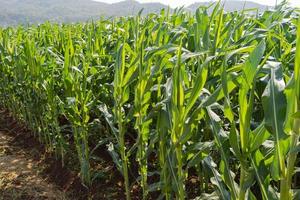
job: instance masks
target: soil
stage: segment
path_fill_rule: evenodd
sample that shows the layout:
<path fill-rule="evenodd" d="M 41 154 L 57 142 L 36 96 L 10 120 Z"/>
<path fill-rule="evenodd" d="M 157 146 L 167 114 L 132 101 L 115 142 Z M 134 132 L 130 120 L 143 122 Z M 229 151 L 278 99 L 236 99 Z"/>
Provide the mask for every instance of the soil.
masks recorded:
<path fill-rule="evenodd" d="M 57 186 L 50 182 L 46 179 L 39 173 L 40 169 L 39 169 L 37 161 L 29 155 L 23 150 L 13 145 L 14 138 L 5 131 L 0 131 L 0 195 L 0 199 L 7 200 L 13 199 L 20 200 L 28 199 L 37 200 L 48 199 L 59 200 L 68 199 L 63 191 L 59 190 Z"/>

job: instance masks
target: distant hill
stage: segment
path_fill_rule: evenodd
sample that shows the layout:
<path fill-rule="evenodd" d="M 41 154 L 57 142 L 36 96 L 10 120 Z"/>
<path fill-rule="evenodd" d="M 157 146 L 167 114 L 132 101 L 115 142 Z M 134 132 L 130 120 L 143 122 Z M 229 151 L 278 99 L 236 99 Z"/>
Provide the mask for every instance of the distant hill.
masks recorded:
<path fill-rule="evenodd" d="M 272 7 L 256 3 L 250 1 L 236 0 L 227 0 L 224 4 L 224 10 L 228 12 L 239 11 L 240 11 L 244 9 L 251 9 L 255 8 L 256 9 L 260 12 L 271 8 Z M 199 7 L 202 6 L 208 6 L 212 4 L 212 2 L 199 2 L 197 3 L 192 4 L 186 8 L 189 10 L 194 11 Z M 211 10 L 213 9 L 212 7 Z"/>
<path fill-rule="evenodd" d="M 31 23 L 39 23 L 47 20 L 59 22 L 70 22 L 85 21 L 91 19 L 97 19 L 101 16 L 122 16 L 134 14 L 138 13 L 144 7 L 144 13 L 154 12 L 158 12 L 161 8 L 168 8 L 165 5 L 157 3 L 148 3 L 142 4 L 136 1 L 131 0 L 127 0 L 119 3 L 110 4 L 92 1 L 93 0 L 0 0 L 0 25 L 4 26 L 7 25 L 11 25 Z"/>
<path fill-rule="evenodd" d="M 140 10 L 144 8 L 143 14 L 146 14 L 152 12 L 158 12 L 163 8 L 167 8 L 167 6 L 159 3 L 142 3 L 132 0 L 127 0 L 122 2 L 111 4 L 97 2 L 90 0 L 0 0 L 0 26 L 3 26 L 32 23 L 40 23 L 48 20 L 58 22 L 72 22 L 85 21 L 91 19 L 99 19 L 100 16 L 108 17 L 113 16 L 123 16 L 137 14 Z M 244 5 L 244 1 L 228 1 L 225 5 L 225 11 L 241 10 Z M 266 7 L 256 3 L 246 2 L 246 8 L 252 8 L 257 7 L 261 10 Z M 187 10 L 193 11 L 200 6 L 211 4 L 209 3 L 196 3 L 187 7 Z"/>

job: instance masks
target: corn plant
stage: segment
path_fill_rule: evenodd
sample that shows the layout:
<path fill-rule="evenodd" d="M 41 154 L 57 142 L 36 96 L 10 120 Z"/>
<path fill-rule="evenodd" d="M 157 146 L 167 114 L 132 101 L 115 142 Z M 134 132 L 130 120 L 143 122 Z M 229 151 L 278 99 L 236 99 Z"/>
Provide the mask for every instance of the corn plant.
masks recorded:
<path fill-rule="evenodd" d="M 131 199 L 130 194 L 129 175 L 128 171 L 129 161 L 128 154 L 126 149 L 125 136 L 126 131 L 125 124 L 126 120 L 125 119 L 125 114 L 123 106 L 129 99 L 130 92 L 128 83 L 130 83 L 130 79 L 132 74 L 135 70 L 132 64 L 127 73 L 126 72 L 127 67 L 126 64 L 125 54 L 126 50 L 130 52 L 130 47 L 125 43 L 123 43 L 118 50 L 116 62 L 115 67 L 115 75 L 113 85 L 114 83 L 114 112 L 115 120 L 118 126 L 118 141 L 119 149 L 122 161 L 122 171 L 125 182 L 126 199 Z"/>
<path fill-rule="evenodd" d="M 57 24 L 48 22 L 38 25 L 0 28 L 0 106 L 8 110 L 12 116 L 21 122 L 52 152 L 62 161 L 62 165 L 69 166 L 70 162 L 79 164 L 72 167 L 78 170 L 83 184 L 89 188 L 99 181 L 95 167 L 102 154 L 95 150 L 105 144 L 114 164 L 124 179 L 124 198 L 131 199 L 133 186 L 138 184 L 140 198 L 148 199 L 159 194 L 159 199 L 187 199 L 196 197 L 200 199 L 298 199 L 298 175 L 300 84 L 300 33 L 299 10 L 288 7 L 285 3 L 279 4 L 276 8 L 261 12 L 254 9 L 237 12 L 225 12 L 221 1 L 206 7 L 200 7 L 194 13 L 181 8 L 143 15 L 142 11 L 136 16 L 107 19 L 102 18 L 97 21 L 72 24 Z"/>

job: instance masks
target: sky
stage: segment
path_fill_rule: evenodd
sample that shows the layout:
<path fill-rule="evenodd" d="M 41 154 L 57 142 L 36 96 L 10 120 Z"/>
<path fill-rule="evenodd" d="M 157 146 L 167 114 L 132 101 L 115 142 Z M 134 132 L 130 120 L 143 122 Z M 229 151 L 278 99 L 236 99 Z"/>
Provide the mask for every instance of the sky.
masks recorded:
<path fill-rule="evenodd" d="M 151 2 L 159 2 L 164 4 L 169 5 L 172 7 L 177 7 L 187 5 L 189 5 L 195 2 L 207 1 L 211 1 L 209 0 L 136 0 L 142 3 Z M 276 0 L 247 0 L 250 1 L 256 2 L 258 3 L 268 5 L 275 5 Z M 294 6 L 300 7 L 300 0 L 289 0 L 290 3 Z M 94 0 L 97 1 L 109 3 L 113 3 L 123 1 L 121 0 Z M 278 0 L 278 2 L 281 2 L 283 0 Z"/>

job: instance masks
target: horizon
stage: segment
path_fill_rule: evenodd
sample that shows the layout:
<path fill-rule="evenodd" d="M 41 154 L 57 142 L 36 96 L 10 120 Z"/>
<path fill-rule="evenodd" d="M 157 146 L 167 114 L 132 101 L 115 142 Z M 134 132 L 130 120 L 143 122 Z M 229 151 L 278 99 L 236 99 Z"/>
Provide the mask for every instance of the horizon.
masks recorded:
<path fill-rule="evenodd" d="M 216 0 L 134 0 L 142 3 L 160 3 L 166 5 L 167 5 L 173 8 L 178 7 L 185 6 L 185 7 L 190 5 L 194 3 L 203 2 L 207 2 L 218 1 Z M 275 6 L 276 4 L 276 0 L 263 0 L 263 3 L 262 0 L 237 0 L 240 1 L 245 1 L 257 3 L 262 5 Z M 126 1 L 124 0 L 92 0 L 92 1 L 108 3 L 109 4 L 117 3 L 119 2 Z M 289 3 L 293 6 L 300 7 L 300 1 L 298 0 L 288 0 Z M 277 0 L 277 2 L 278 4 L 282 2 L 284 0 Z"/>

